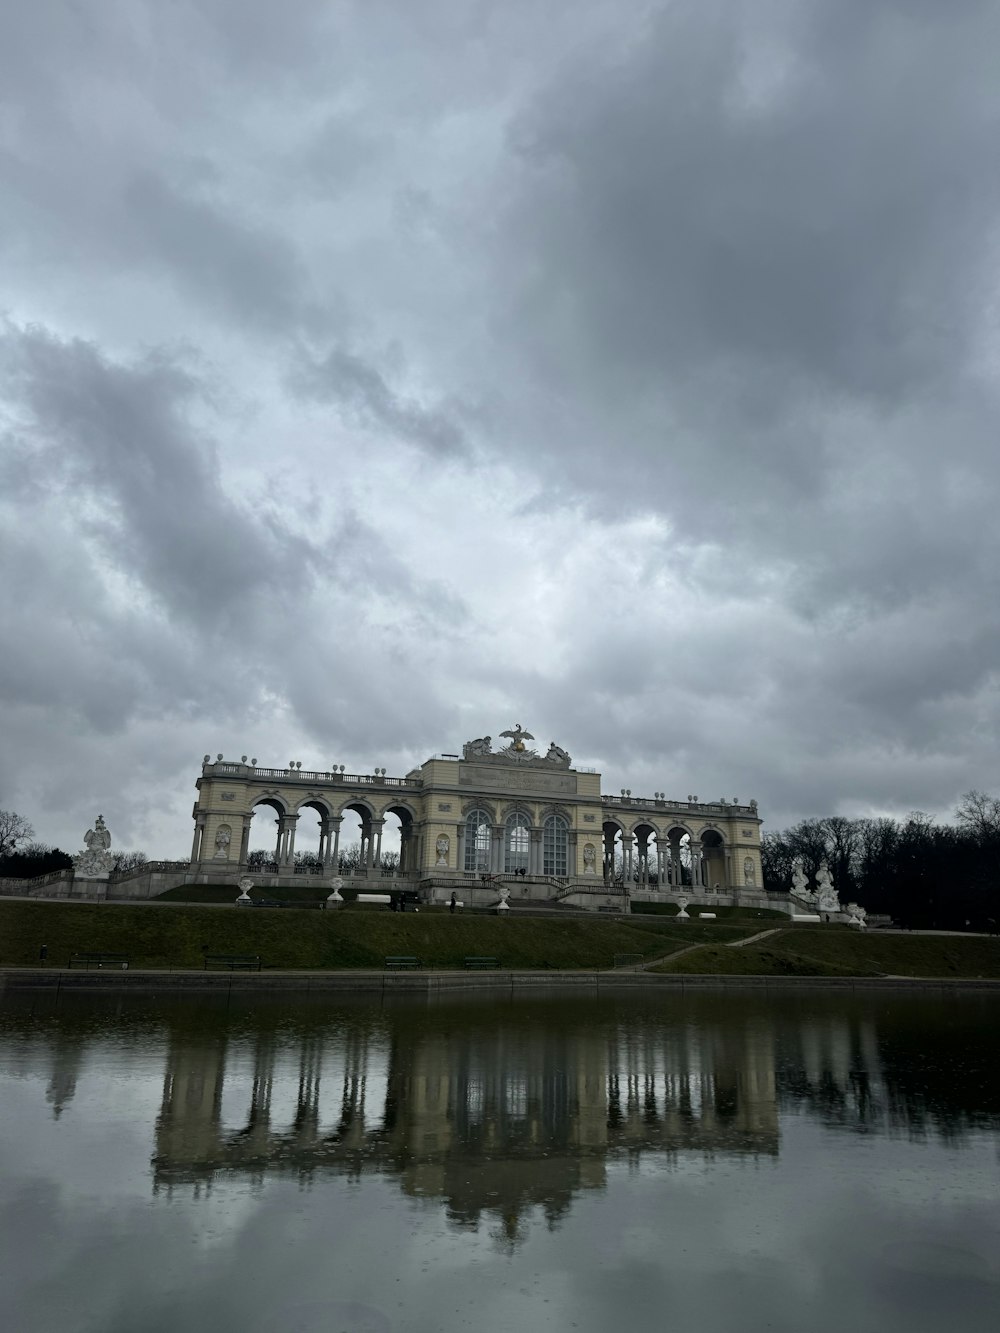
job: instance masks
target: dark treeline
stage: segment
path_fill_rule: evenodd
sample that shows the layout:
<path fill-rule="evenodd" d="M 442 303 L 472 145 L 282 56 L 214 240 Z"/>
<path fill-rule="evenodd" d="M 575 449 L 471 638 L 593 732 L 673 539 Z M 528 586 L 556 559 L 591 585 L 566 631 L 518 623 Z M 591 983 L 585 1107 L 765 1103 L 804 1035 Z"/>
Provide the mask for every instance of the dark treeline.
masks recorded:
<path fill-rule="evenodd" d="M 996 930 L 1000 908 L 1000 800 L 973 790 L 961 799 L 954 824 L 938 824 L 919 811 L 900 821 L 888 818 L 850 819 L 838 816 L 807 820 L 785 831 L 765 834 L 762 846 L 763 877 L 766 889 L 788 891 L 794 857 L 800 856 L 811 881 L 824 858 L 828 863 L 842 903 L 858 901 L 871 913 L 887 914 L 902 924 L 916 928 Z"/>
<path fill-rule="evenodd" d="M 22 845 L 19 849 L 0 856 L 0 877 L 29 879 L 72 867 L 73 861 L 71 856 L 57 847 L 51 847 L 43 843 L 33 842 Z M 130 851 L 116 854 L 112 868 L 112 874 L 119 874 L 140 868 L 148 862 L 144 852 Z"/>
<path fill-rule="evenodd" d="M 73 862 L 70 855 L 57 848 L 33 841 L 0 856 L 0 877 L 19 878 L 31 878 L 71 867 Z"/>

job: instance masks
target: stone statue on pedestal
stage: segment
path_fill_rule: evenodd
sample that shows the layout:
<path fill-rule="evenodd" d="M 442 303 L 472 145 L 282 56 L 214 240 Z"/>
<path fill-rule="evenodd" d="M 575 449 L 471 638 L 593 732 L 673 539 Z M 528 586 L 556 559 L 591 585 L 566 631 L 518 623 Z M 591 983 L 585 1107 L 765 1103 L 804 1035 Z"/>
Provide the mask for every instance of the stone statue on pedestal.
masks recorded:
<path fill-rule="evenodd" d="M 545 756 L 545 761 L 561 767 L 569 768 L 571 764 L 571 758 L 567 751 L 558 745 L 554 741 L 550 743 L 549 749 Z"/>
<path fill-rule="evenodd" d="M 809 888 L 808 879 L 804 871 L 802 857 L 795 857 L 792 863 L 792 883 L 791 892 L 800 899 L 812 903 L 815 899 L 815 893 Z"/>
<path fill-rule="evenodd" d="M 825 859 L 816 874 L 818 907 L 821 912 L 828 913 L 840 912 L 841 908 L 837 892 L 833 885 L 831 872 Z"/>
<path fill-rule="evenodd" d="M 85 850 L 72 857 L 75 875 L 81 878 L 106 879 L 113 868 L 115 859 L 109 851 L 111 836 L 104 822 L 102 815 L 98 815 L 93 828 L 84 835 Z"/>
<path fill-rule="evenodd" d="M 463 745 L 463 760 L 469 760 L 491 755 L 491 736 L 485 736 L 485 737 L 468 741 Z"/>

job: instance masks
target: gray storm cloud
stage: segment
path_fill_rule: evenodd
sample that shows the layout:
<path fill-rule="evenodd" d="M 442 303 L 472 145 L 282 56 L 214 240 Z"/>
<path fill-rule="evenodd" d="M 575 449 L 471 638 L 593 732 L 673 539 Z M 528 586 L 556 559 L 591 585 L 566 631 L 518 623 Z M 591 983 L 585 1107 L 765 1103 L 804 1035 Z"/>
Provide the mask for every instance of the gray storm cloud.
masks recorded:
<path fill-rule="evenodd" d="M 606 785 L 757 797 L 771 823 L 811 814 L 948 809 L 970 785 L 997 790 L 997 261 L 998 13 L 995 4 L 841 0 L 573 5 L 291 4 L 108 4 L 86 3 L 12 8 L 0 20 L 0 263 L 7 320 L 1 346 L 0 547 L 4 564 L 0 804 L 23 810 L 43 837 L 70 842 L 98 796 L 154 854 L 184 850 L 193 772 L 204 750 L 407 767 L 517 716 L 607 773 Z"/>

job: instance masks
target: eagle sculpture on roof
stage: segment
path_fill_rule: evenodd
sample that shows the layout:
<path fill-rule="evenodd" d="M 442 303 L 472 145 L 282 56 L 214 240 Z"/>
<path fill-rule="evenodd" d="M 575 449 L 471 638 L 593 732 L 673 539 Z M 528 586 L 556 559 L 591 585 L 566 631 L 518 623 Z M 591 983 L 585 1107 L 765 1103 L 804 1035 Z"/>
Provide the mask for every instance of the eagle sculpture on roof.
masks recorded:
<path fill-rule="evenodd" d="M 510 738 L 512 742 L 510 748 L 514 751 L 520 753 L 526 749 L 524 742 L 527 740 L 533 740 L 534 736 L 529 732 L 521 727 L 520 722 L 515 722 L 514 729 L 504 731 L 500 733 L 501 737 L 505 737 Z"/>

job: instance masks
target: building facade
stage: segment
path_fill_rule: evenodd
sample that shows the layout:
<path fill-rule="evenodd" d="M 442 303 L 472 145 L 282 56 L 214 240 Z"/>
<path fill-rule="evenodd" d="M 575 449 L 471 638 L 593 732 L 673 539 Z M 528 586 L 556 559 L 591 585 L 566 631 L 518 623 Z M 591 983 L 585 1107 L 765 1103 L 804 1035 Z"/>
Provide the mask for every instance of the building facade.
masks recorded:
<path fill-rule="evenodd" d="M 243 756 L 238 763 L 205 756 L 193 813 L 195 824 L 189 875 L 199 882 L 236 881 L 250 870 L 251 820 L 263 806 L 274 812 L 275 840 L 272 864 L 259 870 L 263 882 L 278 885 L 304 869 L 296 860 L 296 826 L 306 811 L 319 820 L 318 866 L 308 867 L 328 883 L 349 873 L 350 879 L 403 881 L 429 901 L 444 901 L 456 890 L 464 901 L 496 900 L 498 883 L 513 900 L 568 901 L 595 907 L 625 906 L 622 897 L 764 904 L 760 856 L 760 822 L 756 802 L 677 800 L 655 791 L 651 797 L 602 793 L 599 772 L 573 766 L 569 753 L 553 742 L 545 753 L 531 746 L 532 735 L 519 725 L 503 733 L 497 749 L 489 736 L 466 742 L 461 754 L 438 754 L 404 776 L 347 774 L 342 767 L 321 772 L 263 767 Z M 344 871 L 341 832 L 348 812 L 360 820 L 361 862 Z M 386 870 L 381 848 L 386 823 L 399 821 L 399 863 Z"/>

